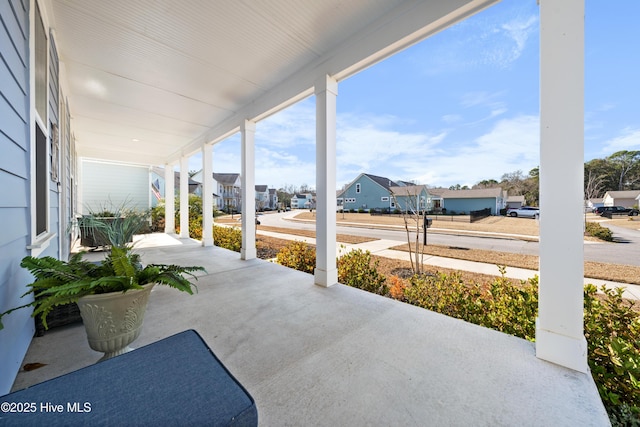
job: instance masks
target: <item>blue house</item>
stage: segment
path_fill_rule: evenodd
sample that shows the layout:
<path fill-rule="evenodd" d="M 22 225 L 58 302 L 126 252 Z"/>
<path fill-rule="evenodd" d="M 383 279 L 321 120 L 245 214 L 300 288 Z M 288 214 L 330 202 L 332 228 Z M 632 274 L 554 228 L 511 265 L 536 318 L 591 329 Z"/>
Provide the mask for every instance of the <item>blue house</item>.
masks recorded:
<path fill-rule="evenodd" d="M 364 173 L 361 173 L 356 179 L 346 186 L 344 190 L 338 195 L 337 202 L 337 206 L 343 206 L 345 211 L 362 209 L 366 210 L 375 209 L 390 209 L 393 202 L 390 189 L 392 187 L 400 187 L 397 183 L 387 178 Z"/>
<path fill-rule="evenodd" d="M 433 207 L 433 197 L 430 193 L 426 185 L 415 185 L 410 183 L 400 186 L 390 187 L 391 199 L 391 210 L 398 209 L 404 212 L 409 212 L 413 213 L 427 211 L 432 211 Z"/>
<path fill-rule="evenodd" d="M 395 182 L 385 177 L 362 173 L 342 190 L 337 196 L 337 206 L 342 207 L 346 210 L 363 210 L 368 211 L 376 209 L 393 211 L 397 209 L 403 211 L 430 210 L 432 204 L 431 197 L 426 186 L 403 181 Z"/>
<path fill-rule="evenodd" d="M 443 206 L 447 213 L 462 213 L 469 214 L 470 211 L 481 210 L 488 208 L 491 209 L 491 215 L 499 214 L 500 209 L 503 209 L 506 205 L 506 196 L 501 188 L 490 188 L 488 189 L 454 190 L 446 190 L 442 192 Z"/>

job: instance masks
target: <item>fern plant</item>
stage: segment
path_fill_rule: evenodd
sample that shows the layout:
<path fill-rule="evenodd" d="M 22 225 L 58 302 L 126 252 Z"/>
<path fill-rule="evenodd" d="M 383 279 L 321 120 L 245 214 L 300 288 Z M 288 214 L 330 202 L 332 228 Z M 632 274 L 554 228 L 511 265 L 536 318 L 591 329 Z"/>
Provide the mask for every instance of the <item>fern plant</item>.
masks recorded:
<path fill-rule="evenodd" d="M 33 294 L 33 301 L 0 314 L 0 329 L 3 329 L 2 317 L 16 310 L 28 307 L 34 307 L 32 317 L 40 316 L 44 327 L 48 328 L 46 320 L 48 314 L 55 306 L 77 302 L 82 296 L 115 292 L 124 292 L 135 289 L 142 289 L 142 285 L 152 283 L 163 284 L 193 295 L 194 286 L 189 279 L 197 279 L 194 273 L 206 270 L 199 266 L 186 266 L 159 264 L 150 264 L 143 267 L 138 254 L 132 252 L 132 246 L 112 243 L 109 255 L 98 264 L 83 259 L 84 252 L 74 254 L 67 262 L 51 257 L 36 258 L 31 256 L 24 257 L 20 266 L 30 271 L 35 278 L 34 282 L 28 285 L 29 289 L 22 297 Z"/>

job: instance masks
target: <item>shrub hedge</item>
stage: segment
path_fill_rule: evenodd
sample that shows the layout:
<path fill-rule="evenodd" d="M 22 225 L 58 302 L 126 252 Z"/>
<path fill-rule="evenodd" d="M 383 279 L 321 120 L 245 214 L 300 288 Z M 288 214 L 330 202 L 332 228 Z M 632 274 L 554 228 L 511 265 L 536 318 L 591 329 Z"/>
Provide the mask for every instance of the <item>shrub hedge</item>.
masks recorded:
<path fill-rule="evenodd" d="M 241 252 L 242 242 L 242 234 L 241 229 L 232 227 L 228 227 L 218 226 L 214 225 L 213 229 L 213 233 L 214 245 L 237 252 Z"/>
<path fill-rule="evenodd" d="M 586 234 L 593 237 L 606 241 L 613 241 L 613 235 L 610 229 L 602 226 L 598 223 L 594 222 L 589 222 L 589 221 L 585 223 L 586 230 Z"/>

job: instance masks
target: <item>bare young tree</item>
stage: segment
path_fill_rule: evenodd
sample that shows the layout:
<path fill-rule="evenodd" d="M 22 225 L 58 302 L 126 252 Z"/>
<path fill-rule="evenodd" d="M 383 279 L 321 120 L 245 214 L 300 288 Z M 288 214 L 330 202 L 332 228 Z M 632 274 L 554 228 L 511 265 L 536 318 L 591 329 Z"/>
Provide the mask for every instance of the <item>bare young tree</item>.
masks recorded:
<path fill-rule="evenodd" d="M 603 188 L 603 179 L 601 175 L 595 173 L 593 170 L 589 169 L 586 173 L 585 180 L 585 200 L 589 200 L 597 197 L 602 194 Z"/>
<path fill-rule="evenodd" d="M 404 187 L 394 187 L 395 191 L 391 191 L 391 196 L 397 208 L 401 211 L 406 232 L 412 271 L 414 275 L 421 275 L 423 272 L 423 263 L 425 247 L 420 240 L 421 230 L 424 218 L 426 214 L 426 202 L 421 193 L 425 186 L 413 185 Z"/>

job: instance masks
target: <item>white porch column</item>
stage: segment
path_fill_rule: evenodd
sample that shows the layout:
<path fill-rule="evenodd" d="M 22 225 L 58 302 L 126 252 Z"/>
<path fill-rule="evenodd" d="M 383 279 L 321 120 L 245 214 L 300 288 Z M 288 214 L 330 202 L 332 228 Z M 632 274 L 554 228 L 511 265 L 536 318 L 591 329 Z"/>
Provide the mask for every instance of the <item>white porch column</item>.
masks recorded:
<path fill-rule="evenodd" d="M 165 187 L 165 233 L 175 233 L 175 177 L 173 164 L 165 164 L 165 175 L 164 173 Z"/>
<path fill-rule="evenodd" d="M 188 157 L 184 156 L 180 159 L 180 238 L 189 238 L 189 206 L 188 202 L 189 198 L 189 189 L 188 185 L 189 181 Z"/>
<path fill-rule="evenodd" d="M 255 213 L 255 136 L 256 124 L 245 119 L 241 125 L 241 159 L 242 163 L 241 170 L 242 202 L 241 200 L 242 212 L 242 236 L 241 259 L 245 260 L 252 259 L 257 257 L 255 234 L 256 234 Z"/>
<path fill-rule="evenodd" d="M 540 358 L 582 372 L 587 372 L 587 344 L 583 334 L 583 277 L 584 273 L 583 232 L 584 104 L 584 0 L 540 0 L 540 108 L 541 144 L 540 169 L 540 269 L 539 312 L 536 334 L 536 355 Z"/>
<path fill-rule="evenodd" d="M 316 268 L 314 274 L 315 284 L 327 287 L 338 283 L 338 275 L 336 263 L 336 127 L 336 99 L 338 92 L 337 82 L 329 76 L 323 76 L 315 84 L 316 108 L 316 185 L 317 195 L 316 218 Z"/>
<path fill-rule="evenodd" d="M 203 165 L 202 169 L 203 173 L 202 189 L 203 219 L 202 244 L 204 246 L 213 246 L 214 242 L 213 237 L 213 194 L 214 190 L 213 185 L 213 169 L 212 164 L 213 150 L 213 146 L 205 144 L 202 148 L 202 159 Z"/>

